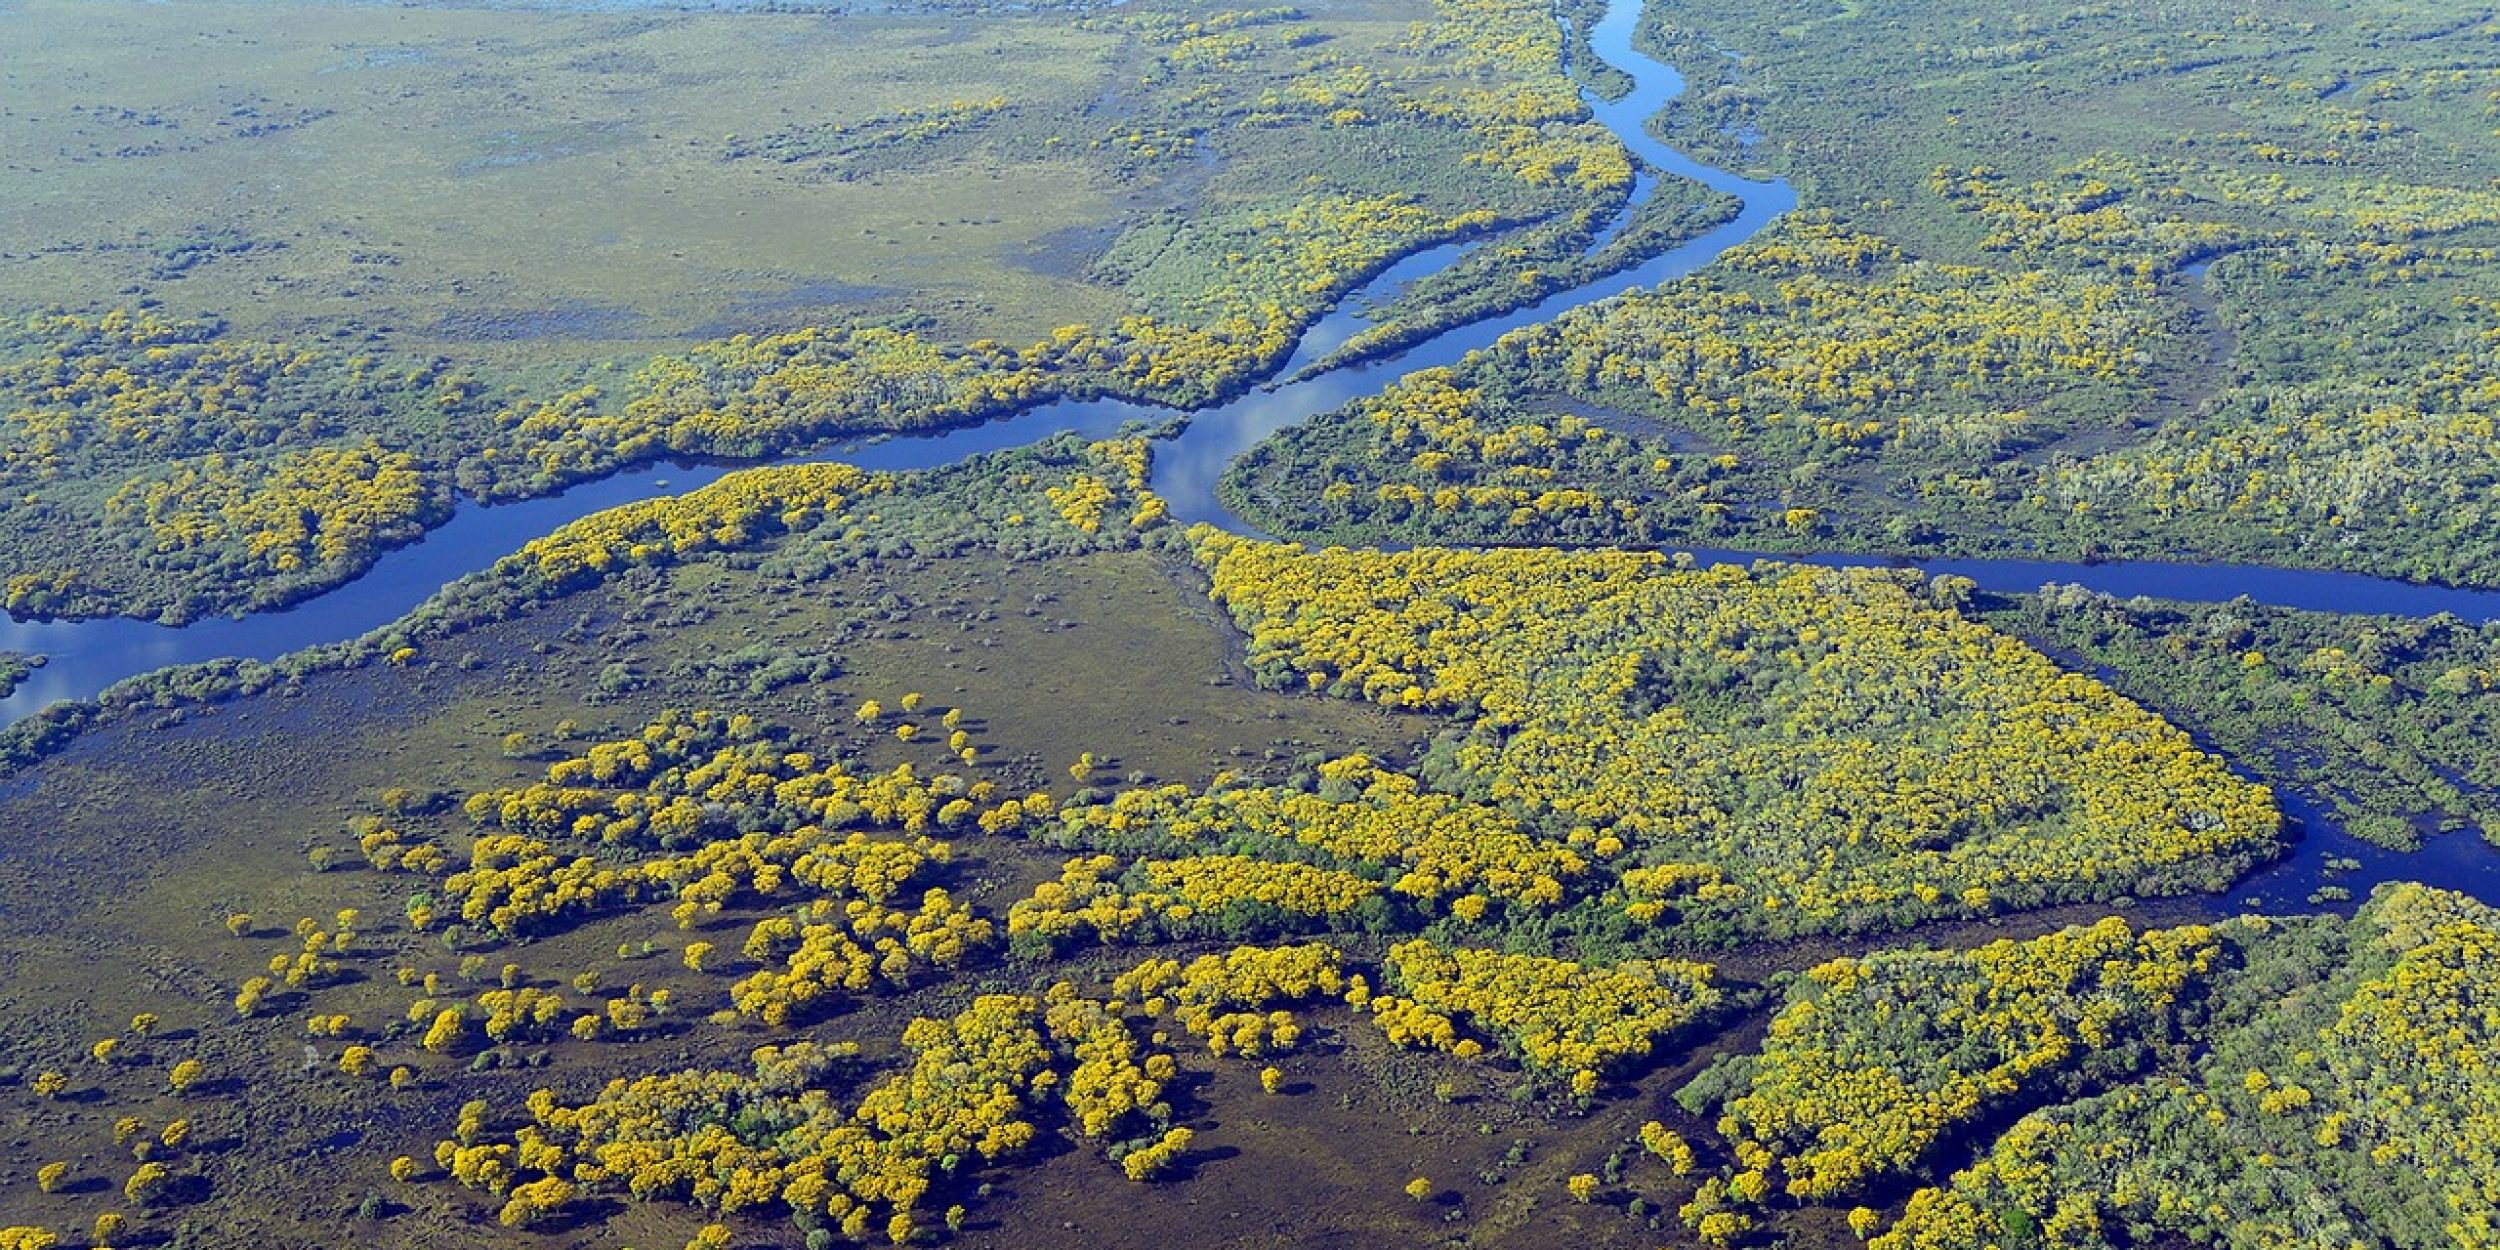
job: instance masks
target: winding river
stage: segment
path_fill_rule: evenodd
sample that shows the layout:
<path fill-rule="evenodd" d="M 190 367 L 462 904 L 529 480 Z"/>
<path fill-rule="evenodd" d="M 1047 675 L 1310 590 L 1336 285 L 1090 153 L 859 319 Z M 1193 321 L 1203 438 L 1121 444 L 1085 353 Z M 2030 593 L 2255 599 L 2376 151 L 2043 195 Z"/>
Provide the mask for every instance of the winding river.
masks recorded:
<path fill-rule="evenodd" d="M 1636 87 L 1618 101 L 1588 100 L 1595 113 L 1651 171 L 1694 180 L 1740 201 L 1734 219 L 1645 262 L 1502 316 L 1459 326 L 1398 353 L 1322 371 L 1313 367 L 1366 325 L 1366 311 L 1464 255 L 1470 244 L 1449 244 L 1416 253 L 1389 267 L 1304 333 L 1275 384 L 1188 414 L 1149 404 L 1112 400 L 1054 402 L 1004 420 L 921 435 L 886 437 L 836 449 L 834 457 L 871 469 L 908 470 L 940 466 L 1067 432 L 1101 438 L 1134 421 L 1165 422 L 1186 414 L 1187 425 L 1155 448 L 1152 485 L 1177 519 L 1255 533 L 1220 504 L 1213 488 L 1230 461 L 1279 429 L 1373 393 L 1412 369 L 1451 364 L 1514 329 L 1550 319 L 1571 308 L 1688 274 L 1749 239 L 1797 202 L 1786 183 L 1749 181 L 1696 163 L 1649 136 L 1643 124 L 1684 88 L 1678 73 L 1634 49 L 1641 0 L 1614 0 L 1590 37 L 1596 55 L 1631 75 Z M 0 704 L 0 724 L 12 723 L 57 700 L 90 698 L 117 681 L 166 666 L 230 657 L 270 659 L 305 647 L 355 637 L 403 617 L 452 580 L 487 567 L 532 537 L 621 503 L 694 489 L 736 470 L 732 466 L 664 464 L 582 485 L 549 497 L 495 506 L 468 505 L 417 543 L 387 555 L 356 581 L 288 608 L 241 618 L 212 618 L 179 627 L 126 619 L 0 623 L 0 649 L 41 654 L 50 660 Z M 2087 564 L 2012 560 L 1939 560 L 1916 565 L 1927 573 L 1968 576 L 1985 590 L 2028 591 L 2054 580 L 2117 594 L 2212 602 L 2239 597 L 2296 608 L 2422 616 L 2446 612 L 2474 622 L 2500 620 L 2500 592 L 2435 587 L 2358 575 L 2243 566 L 2149 562 Z M 2275 908 L 2303 908 L 2331 856 L 2359 860 L 2364 867 L 2335 881 L 2360 896 L 2380 880 L 2407 876 L 2452 886 L 2500 904 L 2500 855 L 2465 834 L 2437 837 L 2420 853 L 2396 856 L 2349 837 L 2330 819 L 2285 793 L 2286 808 L 2308 833 L 2295 854 L 2241 883 L 2229 897 Z M 1625 213 L 1596 242 L 1602 248 L 1658 186 L 1657 174 L 1643 172 Z M 1773 558 L 1841 565 L 1893 564 L 1878 557 L 1781 555 Z M 1704 560 L 1751 562 L 1752 553 L 1703 550 Z"/>

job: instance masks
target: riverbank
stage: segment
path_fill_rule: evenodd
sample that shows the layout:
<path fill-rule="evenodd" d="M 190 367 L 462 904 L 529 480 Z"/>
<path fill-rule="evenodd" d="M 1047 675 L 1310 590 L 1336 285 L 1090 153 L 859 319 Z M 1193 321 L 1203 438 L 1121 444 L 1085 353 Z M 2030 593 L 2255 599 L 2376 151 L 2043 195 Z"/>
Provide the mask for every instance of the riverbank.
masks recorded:
<path fill-rule="evenodd" d="M 1752 181 L 1695 163 L 1649 135 L 1643 123 L 1684 88 L 1676 72 L 1632 47 L 1639 6 L 1626 1 L 1589 33 L 1593 49 L 1631 76 L 1633 89 L 1612 101 L 1590 98 L 1590 107 L 1651 170 L 1696 182 L 1741 206 L 1731 219 L 1667 252 L 1508 314 L 1452 328 L 1396 354 L 1330 365 L 1339 348 L 1360 333 L 1366 309 L 1392 301 L 1401 289 L 1464 261 L 1470 244 L 1444 244 L 1391 264 L 1304 334 L 1272 383 L 1191 414 L 1129 401 L 1094 399 L 1046 404 L 1011 418 L 920 435 L 888 436 L 840 447 L 832 458 L 873 471 L 925 471 L 1067 435 L 1094 440 L 1127 430 L 1156 427 L 1151 484 L 1175 520 L 1257 535 L 1217 497 L 1216 484 L 1236 457 L 1282 429 L 1372 393 L 1413 370 L 1449 365 L 1511 333 L 1577 307 L 1694 272 L 1752 238 L 1797 202 L 1784 183 Z M 488 570 L 531 537 L 624 503 L 699 490 L 740 470 L 724 465 L 662 464 L 522 503 L 467 508 L 422 542 L 387 556 L 361 580 L 279 612 L 172 627 L 124 620 L 0 624 L 0 646 L 54 657 L 0 705 L 0 721 L 14 725 L 61 700 L 72 704 L 15 736 L 19 754 L 74 733 L 98 713 L 81 704 L 136 676 L 161 673 L 160 690 L 248 688 L 274 673 L 366 660 L 373 647 L 354 644 L 435 604 L 458 603 L 460 579 Z M 1982 590 L 2025 594 L 2053 581 L 2108 593 L 2213 602 L 2241 597 L 2279 606 L 2423 617 L 2446 613 L 2477 622 L 2500 619 L 2500 592 L 2450 589 L 2351 574 L 2240 566 L 2135 561 L 2103 564 L 2018 560 L 1935 560 L 1907 564 L 1930 577 L 1963 577 Z M 2407 874 L 2382 865 L 2387 853 L 2356 840 L 2315 809 L 2294 814 L 2308 834 L 2302 852 L 2250 884 L 2251 896 L 2273 907 L 2307 903 L 2330 874 L 2326 864 L 2359 858 L 2370 866 L 2353 883 Z M 1689 553 L 1700 562 L 1749 564 L 1761 559 L 1842 566 L 1904 563 L 1867 555 L 1698 550 Z M 2450 875 L 2471 875 L 2479 849 L 2468 846 Z M 1659 183 L 1652 176 L 1624 211 L 1628 220 Z M 164 670 L 207 664 L 194 680 Z M 2435 842 L 2448 855 L 2458 839 Z"/>

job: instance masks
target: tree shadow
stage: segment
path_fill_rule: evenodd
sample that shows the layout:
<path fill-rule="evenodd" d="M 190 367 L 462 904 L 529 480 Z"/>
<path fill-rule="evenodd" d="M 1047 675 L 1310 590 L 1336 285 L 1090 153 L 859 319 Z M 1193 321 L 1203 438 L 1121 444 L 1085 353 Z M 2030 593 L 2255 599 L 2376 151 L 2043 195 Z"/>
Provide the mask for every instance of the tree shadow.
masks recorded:
<path fill-rule="evenodd" d="M 240 1095 L 246 1089 L 246 1083 L 240 1078 L 232 1076 L 219 1076 L 196 1081 L 182 1093 L 182 1097 L 205 1099 Z"/>
<path fill-rule="evenodd" d="M 1237 1147 L 1226 1145 L 1185 1151 L 1161 1178 L 1176 1182 L 1184 1182 L 1196 1179 L 1205 1167 L 1240 1157 L 1242 1153 Z"/>

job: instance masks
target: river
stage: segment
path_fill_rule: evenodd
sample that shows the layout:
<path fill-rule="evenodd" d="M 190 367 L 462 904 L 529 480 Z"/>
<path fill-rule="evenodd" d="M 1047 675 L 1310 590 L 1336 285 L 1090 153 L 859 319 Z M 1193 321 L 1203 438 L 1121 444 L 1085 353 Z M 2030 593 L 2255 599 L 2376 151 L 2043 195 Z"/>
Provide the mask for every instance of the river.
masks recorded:
<path fill-rule="evenodd" d="M 1234 458 L 1280 429 L 1374 393 L 1409 370 L 1453 364 L 1512 330 L 1551 319 L 1568 309 L 1692 273 L 1747 240 L 1797 203 L 1786 183 L 1750 181 L 1694 162 L 1649 135 L 1643 124 L 1684 88 L 1679 74 L 1633 47 L 1641 0 L 1614 0 L 1590 37 L 1595 54 L 1630 75 L 1636 86 L 1618 101 L 1588 98 L 1593 112 L 1650 169 L 1701 183 L 1740 202 L 1735 218 L 1654 258 L 1511 313 L 1456 327 L 1399 352 L 1319 372 L 1310 369 L 1366 325 L 1365 311 L 1465 254 L 1471 244 L 1453 242 L 1395 262 L 1306 331 L 1274 384 L 1187 414 L 1156 405 L 1115 400 L 1053 402 L 1003 420 L 920 435 L 886 437 L 837 448 L 830 457 L 872 469 L 909 470 L 940 466 L 1067 432 L 1102 438 L 1131 422 L 1188 421 L 1179 434 L 1156 443 L 1151 484 L 1176 519 L 1256 534 L 1217 501 L 1215 483 Z M 389 554 L 354 582 L 281 610 L 174 626 L 127 619 L 28 622 L 0 619 L 0 649 L 40 654 L 50 659 L 0 705 L 0 724 L 12 723 L 57 700 L 90 698 L 117 681 L 171 665 L 234 657 L 271 659 L 308 646 L 352 638 L 400 619 L 452 580 L 490 566 L 532 537 L 618 504 L 695 489 L 736 470 L 734 466 L 668 463 L 584 484 L 549 497 L 493 506 L 470 504 L 415 544 Z M 2500 620 L 2500 592 L 2454 589 L 2351 574 L 2212 564 L 2125 562 L 2091 564 L 2012 560 L 1938 560 L 1913 565 L 1929 573 L 1965 575 L 1986 590 L 2022 592 L 2055 580 L 2117 594 L 2212 602 L 2240 597 L 2293 608 L 2419 616 L 2448 612 L 2473 622 Z M 2231 895 L 2285 908 L 2305 906 L 2329 856 L 2360 860 L 2365 867 L 2339 881 L 2361 895 L 2378 880 L 2414 875 L 2500 903 L 2500 856 L 2463 835 L 2446 835 L 2416 855 L 2396 856 L 2347 836 L 2333 821 L 2284 795 L 2287 808 L 2308 832 L 2296 854 L 2246 881 Z M 1659 185 L 1644 172 L 1623 215 L 1597 241 L 1601 247 Z M 1896 563 L 1855 555 L 1780 555 L 1767 558 L 1839 565 Z M 1751 563 L 1755 553 L 1702 550 L 1707 560 Z"/>

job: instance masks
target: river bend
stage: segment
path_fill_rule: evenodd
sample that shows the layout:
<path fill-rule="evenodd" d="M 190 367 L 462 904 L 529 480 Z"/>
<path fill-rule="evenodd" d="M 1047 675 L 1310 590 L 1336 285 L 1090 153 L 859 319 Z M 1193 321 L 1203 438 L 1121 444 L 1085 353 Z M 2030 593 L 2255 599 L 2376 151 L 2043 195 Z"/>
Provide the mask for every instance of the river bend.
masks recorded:
<path fill-rule="evenodd" d="M 1151 485 L 1176 519 L 1256 533 L 1219 503 L 1215 483 L 1237 456 L 1281 429 L 1381 390 L 1407 371 L 1453 364 L 1512 330 L 1551 319 L 1570 309 L 1689 274 L 1746 241 L 1797 203 L 1786 183 L 1751 181 L 1695 162 L 1648 135 L 1644 123 L 1684 88 L 1680 74 L 1634 48 L 1641 0 L 1614 0 L 1590 37 L 1596 55 L 1629 75 L 1636 85 L 1620 100 L 1588 99 L 1593 111 L 1645 165 L 1624 213 L 1598 236 L 1602 247 L 1658 187 L 1660 174 L 1691 179 L 1740 202 L 1734 218 L 1655 257 L 1510 313 L 1457 326 L 1402 351 L 1315 372 L 1313 367 L 1365 326 L 1365 312 L 1465 255 L 1471 244 L 1451 243 L 1420 251 L 1390 266 L 1308 329 L 1276 377 L 1286 380 L 1186 414 L 1156 405 L 1118 400 L 1061 401 L 985 424 L 865 441 L 833 451 L 831 457 L 880 471 L 926 469 L 1068 433 L 1104 438 L 1130 422 L 1188 421 L 1155 447 Z M 580 517 L 633 501 L 695 489 L 736 470 L 734 466 L 670 464 L 620 474 L 539 499 L 489 506 L 470 503 L 415 544 L 386 555 L 357 580 L 287 608 L 240 618 L 215 617 L 176 627 L 129 619 L 24 622 L 0 619 L 0 648 L 49 657 L 0 707 L 0 725 L 12 723 L 57 700 L 91 698 L 113 683 L 167 666 L 232 657 L 270 660 L 305 647 L 351 639 L 400 619 L 449 583 Z M 1983 589 L 2021 593 L 2055 580 L 2115 594 L 2212 602 L 2240 597 L 2291 608 L 2417 616 L 2451 613 L 2473 622 L 2500 620 L 2500 592 L 2445 588 L 2351 574 L 2244 566 L 2136 561 L 2093 564 L 2014 560 L 1935 560 L 1914 565 L 1927 573 L 1968 576 Z M 2379 881 L 2400 877 L 2430 880 L 2500 904 L 2500 856 L 2464 833 L 2435 838 L 2423 852 L 2397 856 L 2348 836 L 2325 814 L 2282 792 L 2287 809 L 2306 834 L 2295 854 L 2241 883 L 2228 897 L 2274 908 L 2304 908 L 2332 856 L 2360 861 L 2364 867 L 2334 880 L 2359 896 Z M 1878 557 L 1787 555 L 1768 558 L 1838 565 L 1893 564 Z M 1704 560 L 1751 562 L 1754 553 L 1702 550 Z"/>

